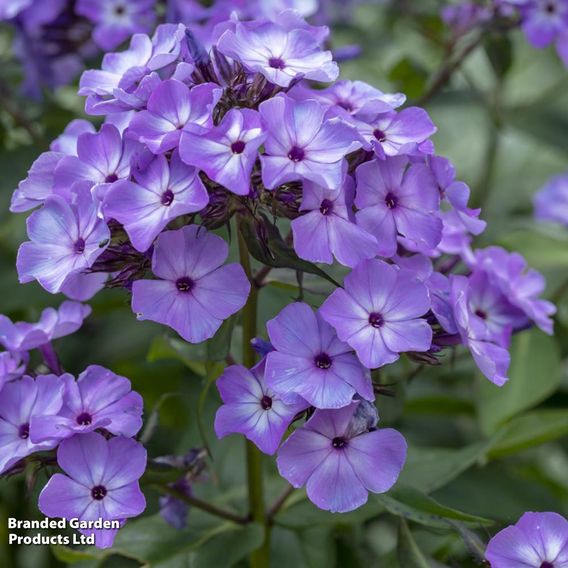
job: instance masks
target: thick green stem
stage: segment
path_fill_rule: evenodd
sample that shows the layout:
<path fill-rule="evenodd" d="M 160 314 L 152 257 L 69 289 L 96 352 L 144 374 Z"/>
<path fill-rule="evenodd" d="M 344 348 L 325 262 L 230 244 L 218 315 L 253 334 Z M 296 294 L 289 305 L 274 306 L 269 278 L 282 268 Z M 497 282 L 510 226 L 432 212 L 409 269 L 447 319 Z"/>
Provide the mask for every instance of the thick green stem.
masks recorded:
<path fill-rule="evenodd" d="M 252 520 L 263 526 L 265 530 L 265 539 L 261 547 L 252 553 L 250 559 L 251 568 L 268 568 L 270 561 L 270 533 L 265 513 L 262 454 L 254 444 L 247 440 L 246 449 L 248 489 L 250 513 Z M 240 261 L 251 283 L 251 291 L 247 303 L 242 312 L 243 340 L 243 364 L 247 367 L 252 367 L 256 361 L 256 355 L 250 342 L 256 335 L 257 320 L 258 290 L 253 277 L 248 249 L 243 238 L 239 231 L 239 245 Z"/>

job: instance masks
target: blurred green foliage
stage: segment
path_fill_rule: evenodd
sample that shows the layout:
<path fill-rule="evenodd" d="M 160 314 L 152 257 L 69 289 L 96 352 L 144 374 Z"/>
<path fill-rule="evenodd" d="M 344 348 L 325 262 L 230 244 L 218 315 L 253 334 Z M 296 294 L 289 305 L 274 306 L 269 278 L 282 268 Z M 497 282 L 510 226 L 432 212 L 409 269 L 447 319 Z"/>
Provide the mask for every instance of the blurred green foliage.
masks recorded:
<path fill-rule="evenodd" d="M 381 372 L 381 381 L 395 391 L 396 398 L 378 397 L 382 424 L 398 427 L 410 442 L 408 464 L 396 489 L 385 496 L 371 496 L 367 505 L 354 512 L 339 516 L 318 510 L 297 490 L 274 520 L 272 566 L 302 568 L 476 566 L 489 535 L 528 510 L 554 510 L 568 516 L 568 383 L 565 364 L 568 353 L 568 233 L 554 227 L 537 226 L 532 220 L 531 195 L 552 175 L 568 169 L 568 73 L 551 50 L 536 51 L 528 46 L 519 31 L 505 37 L 491 37 L 473 53 L 453 75 L 448 86 L 425 105 L 439 128 L 434 138 L 437 152 L 453 160 L 460 178 L 469 183 L 489 225 L 477 245 L 497 244 L 519 251 L 548 278 L 548 296 L 559 303 L 554 339 L 532 330 L 513 339 L 510 383 L 500 390 L 480 377 L 468 355 L 459 350 L 439 367 L 415 371 L 416 365 L 405 359 Z M 216 442 L 211 424 L 220 399 L 211 385 L 222 369 L 222 362 L 229 351 L 238 361 L 240 344 L 238 321 L 231 319 L 207 345 L 189 346 L 156 324 L 135 322 L 126 292 L 104 291 L 93 300 L 93 313 L 79 333 L 56 342 L 65 368 L 73 374 L 96 362 L 130 378 L 145 400 L 145 414 L 152 424 L 147 445 L 150 456 L 181 453 L 211 443 L 213 457 L 205 479 L 194 487 L 196 495 L 245 515 L 246 489 L 243 440 L 235 437 Z M 262 530 L 253 524 L 243 528 L 192 509 L 188 529 L 178 532 L 166 526 L 158 515 L 158 494 L 147 486 L 148 512 L 121 530 L 112 551 L 77 551 L 61 547 L 7 547 L 7 517 L 39 518 L 35 500 L 46 479 L 43 473 L 29 492 L 22 479 L 0 480 L 0 566 L 42 568 L 72 564 L 86 568 L 145 565 L 162 568 L 246 566 L 245 556 L 262 541 Z M 9 196 L 34 159 L 71 118 L 80 115 L 82 103 L 72 87 L 48 94 L 43 102 L 23 101 L 16 92 L 17 68 L 9 59 L 7 30 L 0 35 L 1 90 L 0 123 L 0 312 L 14 319 L 35 320 L 43 308 L 61 302 L 34 284 L 18 285 L 14 254 L 25 237 L 25 217 L 8 214 Z M 363 57 L 343 64 L 343 77 L 367 81 L 385 91 L 400 90 L 419 101 L 444 59 L 443 28 L 437 14 L 440 2 L 422 2 L 396 2 L 396 9 L 378 5 L 358 7 L 351 22 L 339 22 L 332 33 L 337 44 L 360 43 Z M 299 293 L 294 272 L 276 268 L 261 293 L 259 328 Z M 326 281 L 307 273 L 304 279 L 306 301 L 318 305 L 330 288 Z M 273 460 L 266 460 L 268 502 L 274 500 L 286 485 L 276 474 Z"/>

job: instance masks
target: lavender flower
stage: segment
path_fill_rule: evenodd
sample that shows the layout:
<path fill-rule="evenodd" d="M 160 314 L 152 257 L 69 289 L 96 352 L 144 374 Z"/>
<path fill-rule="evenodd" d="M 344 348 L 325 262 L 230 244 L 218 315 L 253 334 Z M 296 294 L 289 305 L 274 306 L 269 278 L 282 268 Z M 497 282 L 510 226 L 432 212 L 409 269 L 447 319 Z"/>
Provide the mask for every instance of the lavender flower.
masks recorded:
<path fill-rule="evenodd" d="M 237 263 L 221 266 L 228 256 L 228 245 L 220 238 L 195 225 L 190 225 L 176 231 L 167 231 L 159 236 L 155 245 L 152 261 L 152 271 L 161 280 L 137 280 L 133 285 L 132 308 L 140 320 L 152 320 L 175 329 L 187 342 L 198 343 L 213 336 L 224 320 L 241 309 L 246 302 L 250 289 L 250 284 L 241 266 Z"/>
<path fill-rule="evenodd" d="M 282 26 L 272 22 L 251 24 L 237 23 L 234 30 L 226 30 L 218 41 L 217 46 L 220 52 L 243 64 L 249 71 L 261 73 L 271 82 L 282 87 L 288 87 L 293 80 L 299 77 L 324 82 L 334 81 L 339 73 L 337 65 L 332 59 L 331 52 L 321 50 L 319 43 L 310 32 L 304 29 L 287 30 Z"/>
<path fill-rule="evenodd" d="M 437 130 L 426 111 L 417 107 L 409 107 L 399 112 L 382 113 L 370 120 L 358 121 L 356 127 L 366 141 L 366 149 L 372 149 L 379 158 L 383 159 L 388 156 L 410 155 L 417 153 L 432 153 L 433 149 L 428 140 Z"/>
<path fill-rule="evenodd" d="M 130 133 L 148 147 L 155 154 L 163 153 L 178 146 L 182 130 L 198 130 L 199 126 L 204 127 L 212 124 L 211 119 L 211 113 L 220 96 L 221 92 L 217 85 L 210 83 L 199 84 L 190 90 L 185 84 L 175 79 L 170 79 L 163 82 L 154 89 L 148 100 L 147 109 L 137 113 L 130 124 Z"/>
<path fill-rule="evenodd" d="M 432 331 L 426 320 L 419 318 L 431 308 L 427 289 L 416 277 L 412 271 L 398 269 L 379 260 L 368 260 L 362 262 L 345 278 L 344 287 L 336 290 L 325 300 L 320 310 L 323 319 L 336 329 L 339 339 L 349 344 L 356 352 L 362 363 L 369 368 L 376 368 L 396 361 L 399 357 L 399 353 L 410 351 L 426 351 L 431 347 Z"/>
<path fill-rule="evenodd" d="M 442 234 L 442 222 L 438 215 L 440 199 L 438 190 L 429 168 L 422 164 L 413 164 L 408 167 L 408 159 L 404 157 L 395 157 L 383 161 L 375 160 L 362 164 L 356 170 L 357 182 L 355 203 L 360 210 L 356 215 L 357 223 L 377 238 L 379 255 L 391 258 L 396 252 L 398 234 L 419 246 L 434 248 L 440 242 Z"/>
<path fill-rule="evenodd" d="M 494 341 L 494 337 L 485 323 L 483 318 L 473 312 L 470 307 L 470 302 L 471 287 L 466 276 L 452 276 L 450 283 L 450 295 L 454 322 L 463 343 L 470 351 L 476 364 L 482 373 L 492 382 L 498 386 L 502 386 L 508 379 L 506 375 L 510 362 L 510 356 L 506 348 Z"/>
<path fill-rule="evenodd" d="M 287 393 L 295 393 L 317 408 L 339 408 L 350 404 L 356 394 L 368 400 L 375 400 L 369 373 L 359 362 L 348 345 L 339 340 L 333 328 L 307 305 L 303 303 L 294 303 L 284 308 L 277 317 L 266 323 L 270 340 L 275 349 L 266 356 L 266 383 L 286 400 Z"/>
<path fill-rule="evenodd" d="M 46 308 L 42 313 L 37 323 L 19 322 L 14 323 L 8 318 L 0 313 L 0 343 L 7 349 L 14 352 L 25 351 L 37 348 L 51 341 L 74 333 L 81 327 L 85 318 L 89 316 L 92 310 L 89 306 L 71 301 L 64 301 L 58 309 Z"/>
<path fill-rule="evenodd" d="M 258 149 L 264 141 L 264 136 L 260 122 L 260 118 L 257 112 L 249 109 L 232 109 L 224 117 L 219 126 L 212 128 L 205 132 L 195 133 L 187 131 L 182 134 L 180 145 L 180 154 L 184 162 L 194 166 L 205 172 L 208 177 L 238 195 L 247 195 L 250 191 L 251 184 L 250 180 L 252 171 L 258 155 Z"/>
<path fill-rule="evenodd" d="M 106 0 L 102 2 L 98 0 L 77 0 L 76 10 L 78 14 L 86 17 L 94 23 L 93 38 L 102 49 L 109 50 L 114 48 L 127 39 L 135 32 L 144 32 L 149 31 L 155 18 L 154 8 L 155 0 Z"/>
<path fill-rule="evenodd" d="M 379 245 L 374 237 L 356 224 L 352 208 L 354 192 L 354 182 L 348 174 L 339 189 L 327 189 L 309 181 L 303 182 L 303 194 L 300 210 L 303 214 L 291 223 L 294 239 L 294 249 L 301 258 L 315 262 L 332 264 L 334 256 L 342 265 L 354 267 L 361 261 L 376 256 L 379 250 Z"/>
<path fill-rule="evenodd" d="M 492 568 L 562 568 L 568 565 L 568 521 L 559 514 L 552 512 L 526 512 L 517 523 L 502 530 L 491 539 L 486 550 L 486 558 Z"/>
<path fill-rule="evenodd" d="M 33 443 L 30 438 L 30 421 L 34 418 L 39 416 L 56 414 L 62 406 L 64 385 L 56 375 L 40 375 L 35 380 L 27 375 L 20 380 L 5 384 L 0 393 L 0 474 L 5 472 L 23 458 L 28 456 L 35 452 L 52 449 L 57 445 L 57 441 L 52 440 L 39 443 Z"/>
<path fill-rule="evenodd" d="M 283 183 L 306 179 L 330 189 L 336 189 L 340 186 L 343 175 L 343 160 L 345 156 L 361 146 L 356 131 L 338 118 L 326 119 L 324 107 L 312 100 L 297 102 L 284 95 L 280 95 L 261 104 L 259 109 L 267 136 L 265 143 L 265 155 L 261 156 L 263 184 L 270 190 Z"/>
<path fill-rule="evenodd" d="M 29 357 L 28 352 L 14 352 L 6 351 L 0 353 L 0 392 L 5 384 L 13 380 L 22 376 L 25 372 Z"/>
<path fill-rule="evenodd" d="M 267 454 L 275 454 L 283 435 L 296 415 L 301 411 L 307 408 L 308 404 L 298 396 L 287 396 L 286 401 L 267 386 L 265 378 L 265 359 L 250 370 L 240 365 L 233 365 L 227 368 L 216 383 L 224 403 L 218 410 L 215 419 L 215 431 L 218 437 L 222 438 L 233 433 L 241 433 L 254 443 L 263 452 Z"/>
<path fill-rule="evenodd" d="M 122 520 L 140 515 L 147 506 L 138 482 L 146 467 L 146 452 L 142 446 L 132 439 L 120 437 L 107 440 L 100 434 L 92 432 L 79 436 L 75 436 L 61 442 L 57 454 L 57 462 L 65 474 L 57 473 L 51 477 L 39 496 L 39 508 L 43 514 L 49 517 L 75 518 L 83 521 L 106 520 Z M 117 529 L 79 529 L 83 534 L 90 535 L 94 534 L 96 547 L 107 548 L 112 545 Z"/>
<path fill-rule="evenodd" d="M 62 375 L 61 380 L 65 385 L 63 404 L 56 416 L 40 416 L 32 418 L 30 426 L 30 437 L 34 444 L 54 439 L 59 440 L 78 434 L 82 434 L 103 428 L 112 434 L 133 437 L 142 427 L 143 398 L 136 392 L 131 390 L 131 384 L 129 380 L 97 365 L 90 365 L 79 377 L 77 382 L 71 374 Z"/>
<path fill-rule="evenodd" d="M 171 526 L 179 530 L 186 528 L 187 524 L 187 517 L 190 507 L 186 502 L 171 495 L 164 495 L 159 498 L 160 510 L 160 516 Z M 181 479 L 169 485 L 169 487 L 187 496 L 191 496 L 191 486 L 185 478 Z"/>
<path fill-rule="evenodd" d="M 135 169 L 133 175 L 136 182 L 125 180 L 115 182 L 106 195 L 103 204 L 103 211 L 107 219 L 115 219 L 123 225 L 134 247 L 141 252 L 146 251 L 161 231 L 173 220 L 182 215 L 199 211 L 205 207 L 209 200 L 207 192 L 194 168 L 189 167 L 182 163 L 176 150 L 169 161 L 164 155 L 158 155 L 143 169 Z"/>
<path fill-rule="evenodd" d="M 72 186 L 76 181 L 82 180 L 95 186 L 93 193 L 101 198 L 115 181 L 128 178 L 130 174 L 132 156 L 140 148 L 133 140 L 123 139 L 118 129 L 113 124 L 104 124 L 98 133 L 85 132 L 77 138 L 77 156 L 70 155 L 62 158 L 55 168 L 54 179 L 55 190 L 63 191 Z"/>
<path fill-rule="evenodd" d="M 339 410 L 317 410 L 306 424 L 294 432 L 282 446 L 278 454 L 277 463 L 280 474 L 295 487 L 306 486 L 308 498 L 319 508 L 333 512 L 348 512 L 365 504 L 368 498 L 368 492 L 381 493 L 388 491 L 397 480 L 406 458 L 406 442 L 400 433 L 392 429 L 383 429 L 371 431 L 362 431 L 351 424 L 359 404 L 356 402 Z"/>
<path fill-rule="evenodd" d="M 535 218 L 540 221 L 547 221 L 559 223 L 568 227 L 568 173 L 564 173 L 553 177 L 538 191 L 534 198 Z"/>
<path fill-rule="evenodd" d="M 87 187 L 80 185 L 74 196 L 74 202 L 70 203 L 60 196 L 54 195 L 49 197 L 41 209 L 32 213 L 27 222 L 28 237 L 32 240 L 22 244 L 18 252 L 17 265 L 20 283 L 30 282 L 35 279 L 50 293 L 60 292 L 68 277 L 89 268 L 108 245 L 110 232 L 107 226 L 97 215 L 97 207 Z"/>

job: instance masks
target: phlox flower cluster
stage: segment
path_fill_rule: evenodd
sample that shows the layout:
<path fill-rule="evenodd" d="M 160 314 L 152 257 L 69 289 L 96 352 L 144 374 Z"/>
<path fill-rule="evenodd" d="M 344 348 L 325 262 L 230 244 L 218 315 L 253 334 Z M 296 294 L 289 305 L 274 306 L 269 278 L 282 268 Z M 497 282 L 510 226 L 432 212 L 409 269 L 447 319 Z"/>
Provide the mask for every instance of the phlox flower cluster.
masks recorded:
<path fill-rule="evenodd" d="M 6 350 L 0 354 L 0 474 L 10 475 L 21 471 L 28 457 L 40 464 L 48 464 L 56 450 L 56 462 L 64 473 L 57 473 L 50 478 L 39 495 L 39 508 L 47 516 L 93 521 L 99 519 L 121 521 L 140 514 L 145 508 L 145 500 L 137 482 L 146 468 L 146 451 L 134 438 L 142 426 L 143 400 L 132 388 L 129 380 L 97 365 L 91 365 L 76 378 L 61 370 L 51 341 L 77 331 L 91 311 L 90 307 L 66 300 L 58 310 L 46 308 L 37 323 L 11 322 L 6 316 L 0 316 L 0 342 Z M 94 534 L 96 545 L 104 548 L 112 545 L 116 529 L 82 529 L 83 534 Z M 26 368 L 36 348 L 43 355 L 49 374 L 40 369 L 38 373 Z"/>
<path fill-rule="evenodd" d="M 32 211 L 27 220 L 28 240 L 19 247 L 17 266 L 21 282 L 37 281 L 45 290 L 85 301 L 106 286 L 126 289 L 135 317 L 168 326 L 188 342 L 198 343 L 213 337 L 224 321 L 245 307 L 252 285 L 240 263 L 227 262 L 230 250 L 221 227 L 233 224 L 248 248 L 273 259 L 279 253 L 271 248 L 281 226 L 291 224 L 291 237 L 280 242 L 293 262 L 343 265 L 345 279 L 318 307 L 294 301 L 267 323 L 266 336 L 255 341 L 263 359 L 250 369 L 238 364 L 227 367 L 217 384 L 223 402 L 214 421 L 218 437 L 241 433 L 267 454 L 275 454 L 280 474 L 295 487 L 305 486 L 312 502 L 323 509 L 344 513 L 365 504 L 369 492 L 382 493 L 393 487 L 406 459 L 406 443 L 400 432 L 379 426 L 372 372 L 405 356 L 421 364 L 440 364 L 447 350 L 463 345 L 487 379 L 500 386 L 507 380 L 511 335 L 535 324 L 551 334 L 554 306 L 539 297 L 544 288 L 543 276 L 527 267 L 523 257 L 495 246 L 475 251 L 472 240 L 486 228 L 478 210 L 468 207 L 469 191 L 447 159 L 437 156 L 432 138 L 437 129 L 424 109 L 405 105 L 404 94 L 388 94 L 360 81 L 338 80 L 339 68 L 324 44 L 328 29 L 308 24 L 297 11 L 285 10 L 272 17 L 218 22 L 205 42 L 183 24 L 162 24 L 153 35 L 134 34 L 127 50 L 105 54 L 101 69 L 85 71 L 78 90 L 86 99 L 86 111 L 105 120 L 97 131 L 87 121 L 74 121 L 46 153 L 38 158 L 12 197 L 13 212 Z M 62 471 L 45 488 L 39 506 L 48 514 L 71 514 L 49 502 L 71 486 L 82 500 L 87 479 L 68 457 L 86 446 L 115 473 L 119 452 L 143 455 L 129 438 L 140 427 L 133 410 L 120 418 L 104 409 L 79 407 L 77 392 L 102 371 L 89 368 L 77 382 L 65 375 L 56 382 L 68 399 L 42 407 L 30 421 L 30 443 L 59 444 L 58 457 Z M 124 489 L 133 508 L 144 504 L 133 486 L 140 469 L 132 464 L 124 478 L 96 477 L 89 490 L 95 504 Z M 122 410 L 137 408 L 138 399 L 125 393 L 110 401 Z M 134 509 L 110 508 L 117 519 L 134 515 Z M 92 429 L 102 429 L 117 436 L 107 441 Z M 77 413 L 89 415 L 88 425 L 80 422 Z M 42 423 L 41 436 L 33 428 Z"/>

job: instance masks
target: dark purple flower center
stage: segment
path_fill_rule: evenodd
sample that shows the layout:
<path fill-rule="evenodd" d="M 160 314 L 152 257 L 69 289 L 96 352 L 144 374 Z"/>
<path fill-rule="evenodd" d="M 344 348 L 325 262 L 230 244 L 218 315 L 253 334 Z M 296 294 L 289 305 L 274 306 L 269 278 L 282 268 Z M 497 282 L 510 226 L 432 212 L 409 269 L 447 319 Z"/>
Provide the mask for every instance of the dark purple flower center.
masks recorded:
<path fill-rule="evenodd" d="M 277 57 L 271 57 L 268 61 L 269 66 L 272 68 L 281 70 L 285 68 L 285 64 L 283 60 L 281 58 Z"/>
<path fill-rule="evenodd" d="M 106 495 L 107 494 L 107 490 L 104 486 L 100 485 L 93 487 L 91 491 L 92 498 L 99 501 L 103 499 Z"/>
<path fill-rule="evenodd" d="M 86 244 L 83 238 L 79 238 L 74 244 L 73 249 L 74 247 L 74 252 L 77 254 L 81 254 L 84 252 Z"/>
<path fill-rule="evenodd" d="M 397 198 L 394 194 L 389 192 L 386 196 L 385 199 L 385 203 L 389 209 L 392 209 L 396 207 L 398 203 L 398 199 Z"/>
<path fill-rule="evenodd" d="M 125 13 L 126 9 L 125 7 L 121 5 L 117 5 L 114 9 L 115 14 L 119 16 L 123 15 Z"/>
<path fill-rule="evenodd" d="M 194 282 L 188 277 L 181 277 L 183 278 L 179 278 L 176 282 L 176 286 L 178 290 L 179 291 L 185 293 L 190 292 L 194 286 Z"/>
<path fill-rule="evenodd" d="M 344 448 L 347 444 L 347 441 L 342 437 L 335 437 L 332 441 L 332 447 L 336 449 L 340 449 Z"/>
<path fill-rule="evenodd" d="M 382 315 L 374 312 L 369 315 L 369 323 L 372 327 L 377 328 L 377 329 L 382 327 L 384 323 L 384 319 Z"/>
<path fill-rule="evenodd" d="M 303 149 L 296 146 L 293 146 L 290 150 L 288 154 L 288 158 L 294 162 L 298 162 L 304 159 L 305 155 L 305 153 Z"/>
<path fill-rule="evenodd" d="M 315 362 L 316 366 L 320 369 L 326 370 L 330 368 L 332 365 L 332 358 L 326 353 L 321 353 L 315 357 Z"/>
<path fill-rule="evenodd" d="M 245 142 L 244 142 L 240 140 L 235 141 L 237 142 L 232 143 L 231 147 L 231 151 L 235 154 L 239 154 L 243 153 L 244 150 L 246 145 Z"/>
<path fill-rule="evenodd" d="M 84 412 L 80 414 L 79 414 L 76 419 L 77 424 L 81 425 L 82 426 L 87 426 L 91 424 L 92 422 L 92 417 L 89 413 Z"/>
<path fill-rule="evenodd" d="M 341 100 L 337 102 L 337 105 L 345 110 L 349 112 L 352 112 L 353 108 L 350 102 Z"/>
<path fill-rule="evenodd" d="M 174 194 L 171 190 L 168 189 L 162 194 L 161 199 L 161 204 L 165 206 L 170 206 L 174 200 Z"/>
<path fill-rule="evenodd" d="M 261 400 L 260 403 L 263 410 L 268 410 L 272 408 L 272 398 L 266 395 L 264 395 Z"/>
<path fill-rule="evenodd" d="M 30 426 L 29 428 L 29 423 L 25 423 L 20 426 L 18 430 L 18 434 L 21 439 L 28 439 L 29 437 L 29 432 Z"/>
<path fill-rule="evenodd" d="M 540 568 L 554 568 L 554 564 L 550 562 L 546 561 L 544 561 L 540 566 Z"/>
<path fill-rule="evenodd" d="M 556 11 L 556 5 L 554 2 L 550 2 L 546 4 L 545 9 L 548 14 L 554 14 Z"/>
<path fill-rule="evenodd" d="M 107 183 L 112 183 L 118 180 L 118 177 L 115 172 L 106 176 L 105 181 Z"/>
<path fill-rule="evenodd" d="M 320 212 L 324 215 L 328 215 L 332 213 L 333 209 L 333 202 L 327 199 L 325 199 L 321 202 L 320 207 Z"/>
<path fill-rule="evenodd" d="M 487 318 L 487 313 L 484 311 L 480 309 L 478 309 L 474 311 L 475 315 L 484 320 L 488 319 Z"/>
<path fill-rule="evenodd" d="M 386 141 L 387 138 L 386 133 L 379 129 L 375 129 L 373 132 L 374 137 L 380 142 L 382 142 Z"/>

